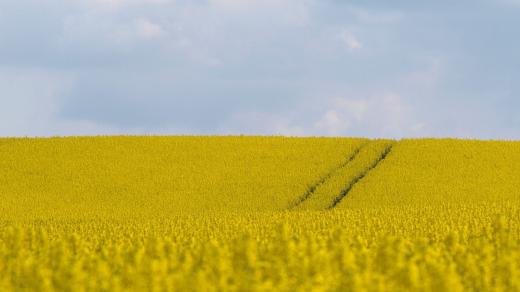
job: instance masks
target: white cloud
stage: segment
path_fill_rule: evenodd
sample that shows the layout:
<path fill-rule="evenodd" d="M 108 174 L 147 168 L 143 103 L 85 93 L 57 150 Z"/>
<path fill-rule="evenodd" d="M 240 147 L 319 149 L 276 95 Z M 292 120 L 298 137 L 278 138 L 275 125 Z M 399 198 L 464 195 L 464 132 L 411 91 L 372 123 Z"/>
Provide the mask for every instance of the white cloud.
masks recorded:
<path fill-rule="evenodd" d="M 349 9 L 356 17 L 360 21 L 364 23 L 371 24 L 386 24 L 398 22 L 404 18 L 404 14 L 400 11 L 392 10 L 383 10 L 379 11 L 375 10 L 370 10 L 359 7 L 355 7 L 351 6 Z"/>
<path fill-rule="evenodd" d="M 342 119 L 337 111 L 332 109 L 327 111 L 319 121 L 315 123 L 315 127 L 320 131 L 322 131 L 329 135 L 340 135 L 344 131 L 348 129 L 350 125 L 349 121 Z"/>
<path fill-rule="evenodd" d="M 341 41 L 344 46 L 350 50 L 358 50 L 363 48 L 363 45 L 356 35 L 354 35 L 351 31 L 345 30 L 338 35 L 338 39 Z"/>
<path fill-rule="evenodd" d="M 235 18 L 237 17 L 245 21 L 243 24 L 249 25 L 253 24 L 267 26 L 275 24 L 281 24 L 295 26 L 304 26 L 309 22 L 310 16 L 310 8 L 315 0 L 227 0 L 208 0 L 208 8 L 213 12 L 226 15 L 228 17 Z"/>
<path fill-rule="evenodd" d="M 318 132 L 323 132 L 329 135 L 356 135 L 380 137 L 401 137 L 412 132 L 416 135 L 420 135 L 425 126 L 417 122 L 412 109 L 404 100 L 401 96 L 393 93 L 385 93 L 364 98 L 351 98 L 341 97 L 332 99 L 327 108 L 319 119 L 315 122 L 311 131 Z"/>
<path fill-rule="evenodd" d="M 137 35 L 143 38 L 149 39 L 161 37 L 161 36 L 166 35 L 166 32 L 162 26 L 147 19 L 141 18 L 137 20 L 136 21 L 136 27 Z"/>
<path fill-rule="evenodd" d="M 308 3 L 310 1 L 290 0 L 250 0 L 246 1 L 242 0 L 208 0 L 208 3 L 212 6 L 219 7 L 224 9 L 233 10 L 249 10 L 262 7 L 279 7 L 295 5 Z"/>
<path fill-rule="evenodd" d="M 238 112 L 231 115 L 231 117 L 220 126 L 217 132 L 221 134 L 239 134 L 262 135 L 276 135 L 299 136 L 307 135 L 309 134 L 303 127 L 295 125 L 293 119 L 288 115 L 280 115 L 264 112 L 252 112 Z"/>
<path fill-rule="evenodd" d="M 175 0 L 83 0 L 83 3 L 95 9 L 104 10 L 108 10 L 108 11 L 122 8 L 126 6 L 135 5 L 159 4 L 173 3 Z"/>
<path fill-rule="evenodd" d="M 231 117 L 223 123 L 217 132 L 223 134 L 274 134 L 304 136 L 354 136 L 398 138 L 410 136 L 425 136 L 428 132 L 428 126 L 417 118 L 412 108 L 400 95 L 389 92 L 362 98 L 352 98 L 342 97 L 327 99 L 317 99 L 312 103 L 301 104 L 288 111 L 275 114 L 267 112 L 234 112 Z"/>
<path fill-rule="evenodd" d="M 366 99 L 354 99 L 340 98 L 336 98 L 334 102 L 334 106 L 343 112 L 347 112 L 351 117 L 357 121 L 361 121 L 369 109 L 371 101 Z"/>

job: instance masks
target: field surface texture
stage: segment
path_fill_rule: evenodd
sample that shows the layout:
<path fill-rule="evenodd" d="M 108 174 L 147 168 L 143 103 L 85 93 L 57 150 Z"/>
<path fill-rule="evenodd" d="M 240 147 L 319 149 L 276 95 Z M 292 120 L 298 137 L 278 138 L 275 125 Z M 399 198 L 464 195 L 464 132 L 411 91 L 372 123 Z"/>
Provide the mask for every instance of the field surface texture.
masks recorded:
<path fill-rule="evenodd" d="M 441 139 L 383 140 L 338 138 L 235 137 L 71 137 L 67 138 L 0 138 L 0 291 L 393 291 L 520 291 L 520 142 Z"/>

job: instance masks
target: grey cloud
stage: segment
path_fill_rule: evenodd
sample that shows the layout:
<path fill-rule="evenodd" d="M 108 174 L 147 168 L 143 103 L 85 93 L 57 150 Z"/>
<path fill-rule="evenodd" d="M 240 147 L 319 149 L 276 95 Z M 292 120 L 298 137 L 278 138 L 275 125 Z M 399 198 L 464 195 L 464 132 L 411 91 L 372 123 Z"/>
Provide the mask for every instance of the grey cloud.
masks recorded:
<path fill-rule="evenodd" d="M 520 137 L 520 126 L 514 109 L 518 108 L 520 44 L 516 37 L 519 22 L 516 11 L 504 2 L 479 1 L 478 5 L 468 1 L 454 3 L 432 2 L 424 6 L 411 1 L 386 2 L 336 1 L 251 1 L 246 2 L 226 0 L 191 1 L 133 0 L 103 1 L 23 0 L 0 2 L 0 100 L 4 108 L 12 108 L 11 114 L 1 116 L 0 135 L 32 134 L 43 135 L 85 133 L 219 133 L 384 136 L 398 137 L 427 135 L 431 136 Z M 19 103 L 24 100 L 32 105 L 45 104 L 34 119 L 16 118 L 34 116 Z M 14 87 L 27 87 L 33 91 L 13 90 Z"/>

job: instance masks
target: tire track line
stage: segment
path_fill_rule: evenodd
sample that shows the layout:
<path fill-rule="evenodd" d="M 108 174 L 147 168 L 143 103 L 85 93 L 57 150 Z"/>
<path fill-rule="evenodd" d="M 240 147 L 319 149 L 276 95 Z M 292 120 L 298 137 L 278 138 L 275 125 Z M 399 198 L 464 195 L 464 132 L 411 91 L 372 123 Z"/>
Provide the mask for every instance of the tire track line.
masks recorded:
<path fill-rule="evenodd" d="M 339 170 L 343 168 L 348 166 L 358 155 L 363 147 L 365 147 L 371 141 L 367 141 L 362 143 L 359 147 L 357 147 L 347 160 L 340 165 L 336 167 L 308 188 L 306 192 L 301 196 L 295 202 L 290 205 L 288 209 L 294 209 L 305 201 L 312 196 L 318 187 L 323 184 L 335 173 Z"/>
<path fill-rule="evenodd" d="M 372 163 L 365 171 L 361 173 L 353 179 L 345 189 L 341 191 L 339 195 L 338 195 L 327 209 L 328 210 L 335 208 L 350 192 L 355 185 L 364 178 L 373 170 L 383 161 L 385 160 L 392 150 L 394 142 L 386 148 L 385 149 L 379 158 Z"/>

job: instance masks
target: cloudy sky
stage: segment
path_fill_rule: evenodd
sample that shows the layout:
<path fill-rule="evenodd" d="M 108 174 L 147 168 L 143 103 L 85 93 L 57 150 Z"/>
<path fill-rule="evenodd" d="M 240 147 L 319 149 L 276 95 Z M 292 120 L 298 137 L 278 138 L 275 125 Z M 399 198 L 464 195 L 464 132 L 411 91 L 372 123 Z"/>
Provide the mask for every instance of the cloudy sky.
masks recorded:
<path fill-rule="evenodd" d="M 0 0 L 0 136 L 104 135 L 109 134 L 240 134 L 318 136 L 418 137 L 462 137 L 492 139 L 520 139 L 520 0 L 429 1 L 427 5 L 419 1 L 272 0 Z"/>

